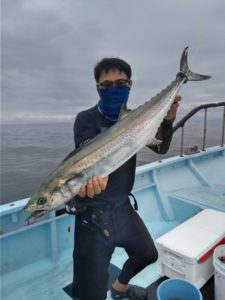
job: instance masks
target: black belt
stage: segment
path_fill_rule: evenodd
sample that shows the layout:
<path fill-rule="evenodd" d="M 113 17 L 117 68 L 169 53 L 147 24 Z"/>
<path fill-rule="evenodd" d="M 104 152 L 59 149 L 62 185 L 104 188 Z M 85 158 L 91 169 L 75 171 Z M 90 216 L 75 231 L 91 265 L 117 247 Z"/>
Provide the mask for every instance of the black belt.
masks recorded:
<path fill-rule="evenodd" d="M 114 208 L 112 209 L 120 207 L 127 203 L 128 203 L 127 200 L 126 198 L 126 200 L 118 202 L 113 203 L 109 203 L 105 204 L 110 206 L 110 208 Z M 134 202 L 133 206 L 136 211 L 138 210 L 138 206 L 137 201 L 135 197 L 132 193 L 129 193 L 128 198 L 130 200 L 129 196 L 131 196 L 133 198 Z"/>
<path fill-rule="evenodd" d="M 109 207 L 111 209 L 115 209 L 120 207 L 127 203 L 128 203 L 127 198 L 125 198 L 125 200 L 118 202 L 112 203 L 114 202 L 109 203 L 105 202 L 106 203 L 97 204 L 97 206 L 94 202 L 92 206 L 90 203 L 86 204 L 85 203 L 75 204 L 77 203 L 73 199 L 66 204 L 65 209 L 60 210 L 60 213 L 57 214 L 60 215 L 66 212 L 66 213 L 74 215 L 80 215 L 88 213 L 88 211 L 94 211 L 95 209 L 99 210 L 99 208 L 105 209 L 105 207 Z M 127 196 L 131 196 L 133 198 L 134 202 L 134 204 L 133 205 L 135 210 L 138 210 L 138 207 L 137 202 L 135 196 L 131 193 Z"/>

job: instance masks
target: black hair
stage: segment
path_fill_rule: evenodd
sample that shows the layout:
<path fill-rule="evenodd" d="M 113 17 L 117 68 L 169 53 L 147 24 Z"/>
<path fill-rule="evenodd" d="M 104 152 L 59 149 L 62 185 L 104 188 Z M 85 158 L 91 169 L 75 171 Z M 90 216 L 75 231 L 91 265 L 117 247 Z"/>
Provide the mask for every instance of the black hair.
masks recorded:
<path fill-rule="evenodd" d="M 95 65 L 94 71 L 94 75 L 96 82 L 98 82 L 101 74 L 104 70 L 106 73 L 110 70 L 120 70 L 118 71 L 123 72 L 128 76 L 126 77 L 130 80 L 132 73 L 130 65 L 125 61 L 119 58 L 103 58 L 102 60 Z"/>

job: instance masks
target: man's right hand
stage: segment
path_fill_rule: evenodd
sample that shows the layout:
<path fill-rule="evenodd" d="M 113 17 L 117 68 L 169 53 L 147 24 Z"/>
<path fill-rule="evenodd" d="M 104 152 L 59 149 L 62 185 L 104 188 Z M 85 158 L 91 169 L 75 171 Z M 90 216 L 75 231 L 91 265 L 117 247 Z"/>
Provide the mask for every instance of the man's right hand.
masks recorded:
<path fill-rule="evenodd" d="M 96 195 L 101 193 L 106 188 L 108 180 L 108 176 L 104 177 L 96 176 L 94 176 L 90 179 L 89 179 L 87 183 L 80 188 L 79 195 L 80 197 L 84 197 L 88 196 L 88 197 L 92 198 Z"/>

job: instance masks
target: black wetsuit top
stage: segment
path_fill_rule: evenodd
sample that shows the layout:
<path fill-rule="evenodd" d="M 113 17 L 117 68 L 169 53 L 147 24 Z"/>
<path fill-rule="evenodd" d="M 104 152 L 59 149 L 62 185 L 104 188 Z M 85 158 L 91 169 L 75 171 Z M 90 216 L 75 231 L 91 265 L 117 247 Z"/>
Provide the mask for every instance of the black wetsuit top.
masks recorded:
<path fill-rule="evenodd" d="M 92 207 L 94 203 L 99 204 L 106 202 L 114 203 L 117 202 L 122 202 L 126 200 L 133 187 L 135 175 L 136 161 L 136 155 L 133 156 L 119 168 L 109 175 L 109 177 L 106 189 L 99 194 L 94 196 L 94 198 L 87 197 L 83 198 L 76 196 L 74 200 L 82 205 L 91 203 Z M 74 137 L 76 149 L 77 148 L 86 141 L 92 139 L 97 135 L 108 129 L 110 127 L 115 123 L 104 118 L 99 112 L 97 106 L 91 108 L 81 112 L 77 116 L 74 125 Z M 173 120 L 171 121 L 164 120 L 161 124 L 156 136 L 162 140 L 160 147 L 156 146 L 149 146 L 154 152 L 162 154 L 166 153 L 168 151 L 172 137 L 173 130 L 172 125 Z"/>

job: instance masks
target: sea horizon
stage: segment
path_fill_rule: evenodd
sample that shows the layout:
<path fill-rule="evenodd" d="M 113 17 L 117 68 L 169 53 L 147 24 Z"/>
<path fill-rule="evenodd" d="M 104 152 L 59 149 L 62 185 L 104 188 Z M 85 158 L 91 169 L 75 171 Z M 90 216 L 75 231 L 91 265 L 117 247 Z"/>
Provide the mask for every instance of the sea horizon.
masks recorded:
<path fill-rule="evenodd" d="M 7 203 L 29 197 L 41 183 L 75 147 L 73 137 L 73 126 L 74 120 L 64 122 L 32 123 L 2 124 L 1 133 L 1 205 Z M 137 155 L 137 166 L 181 154 L 180 153 L 181 131 L 179 129 L 174 135 L 168 152 L 164 155 L 160 155 L 155 153 L 146 147 L 141 150 Z M 193 117 L 190 123 L 185 126 L 184 144 L 184 148 L 195 146 L 202 148 L 203 124 L 203 115 Z M 222 118 L 216 117 L 210 117 L 208 121 L 206 147 L 220 145 L 221 141 L 222 125 Z"/>

